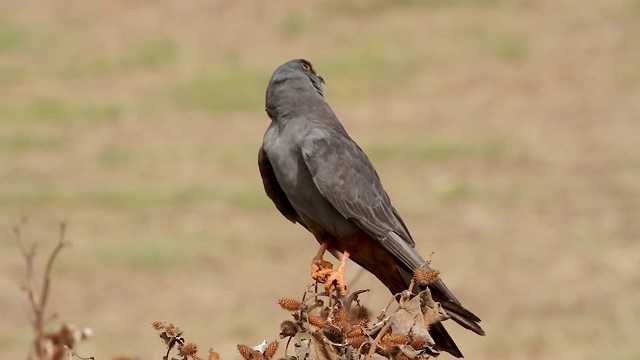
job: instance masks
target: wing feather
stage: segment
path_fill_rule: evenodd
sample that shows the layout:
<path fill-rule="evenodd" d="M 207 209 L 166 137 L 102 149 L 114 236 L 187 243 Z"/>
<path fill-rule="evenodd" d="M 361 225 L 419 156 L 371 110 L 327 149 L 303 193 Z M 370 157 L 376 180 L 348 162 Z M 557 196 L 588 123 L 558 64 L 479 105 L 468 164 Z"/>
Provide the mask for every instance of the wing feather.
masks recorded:
<path fill-rule="evenodd" d="M 289 220 L 294 223 L 298 222 L 306 228 L 308 228 L 287 197 L 277 180 L 271 163 L 263 147 L 261 147 L 258 156 L 258 162 L 260 173 L 262 178 L 265 191 L 268 196 L 273 202 L 278 210 Z"/>
<path fill-rule="evenodd" d="M 309 136 L 303 141 L 302 148 L 303 158 L 319 191 L 345 218 L 351 219 L 366 232 L 379 241 L 398 258 L 404 261 L 411 257 L 419 256 L 415 251 L 409 256 L 395 251 L 403 252 L 407 250 L 406 244 L 411 250 L 415 245 L 406 227 L 397 212 L 393 207 L 376 171 L 367 157 L 357 144 L 346 135 L 328 128 L 323 136 Z M 392 231 L 403 241 L 405 246 L 388 247 L 385 243 L 396 239 L 388 236 Z M 409 267 L 420 265 L 404 262 Z"/>

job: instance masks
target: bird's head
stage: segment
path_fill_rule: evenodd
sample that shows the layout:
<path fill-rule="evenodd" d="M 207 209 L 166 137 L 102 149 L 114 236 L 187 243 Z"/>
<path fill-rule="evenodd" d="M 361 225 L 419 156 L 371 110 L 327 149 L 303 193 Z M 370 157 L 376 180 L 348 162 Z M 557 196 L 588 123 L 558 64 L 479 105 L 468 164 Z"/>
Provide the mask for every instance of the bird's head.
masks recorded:
<path fill-rule="evenodd" d="M 312 65 L 308 60 L 302 59 L 294 59 L 283 64 L 276 69 L 271 79 L 273 81 L 284 79 L 306 78 L 314 84 L 324 84 L 324 80 L 314 69 Z"/>
<path fill-rule="evenodd" d="M 267 111 L 271 116 L 273 111 L 279 108 L 286 111 L 284 108 L 295 107 L 301 104 L 308 104 L 316 99 L 324 102 L 324 93 L 322 85 L 325 81 L 314 69 L 311 63 L 304 59 L 293 59 L 279 66 L 274 72 L 269 82 L 267 89 L 266 103 Z"/>

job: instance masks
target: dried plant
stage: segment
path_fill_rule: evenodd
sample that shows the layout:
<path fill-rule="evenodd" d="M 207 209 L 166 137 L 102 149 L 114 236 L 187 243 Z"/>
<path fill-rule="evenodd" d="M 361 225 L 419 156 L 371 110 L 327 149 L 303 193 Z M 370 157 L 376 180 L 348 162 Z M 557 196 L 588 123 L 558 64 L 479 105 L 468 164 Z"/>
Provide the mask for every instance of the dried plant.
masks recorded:
<path fill-rule="evenodd" d="M 163 360 L 204 360 L 206 359 L 198 355 L 199 346 L 193 342 L 187 342 L 183 336 L 183 331 L 177 326 L 172 323 L 168 323 L 164 321 L 153 321 L 151 324 L 152 328 L 157 331 L 158 334 L 164 343 L 167 349 L 166 353 L 163 357 Z M 220 355 L 212 349 L 209 349 L 208 360 L 220 360 Z M 171 351 L 175 349 L 176 357 L 170 357 Z"/>
<path fill-rule="evenodd" d="M 287 339 L 282 360 L 328 360 L 381 359 L 410 360 L 425 359 L 439 354 L 428 331 L 430 325 L 450 318 L 438 303 L 434 301 L 428 288 L 419 292 L 414 289 L 414 285 L 423 286 L 435 281 L 440 273 L 436 270 L 420 270 L 414 271 L 414 278 L 407 290 L 393 296 L 374 322 L 370 310 L 361 304 L 358 295 L 369 290 L 341 293 L 341 284 L 332 280 L 331 276 L 323 276 L 316 279 L 316 284 L 308 286 L 301 299 L 281 298 L 278 303 L 282 309 L 291 313 L 292 319 L 286 319 L 280 325 L 279 339 Z M 14 228 L 16 240 L 26 263 L 26 277 L 22 288 L 27 295 L 31 308 L 31 324 L 35 333 L 32 350 L 29 359 L 48 360 L 79 359 L 94 360 L 93 356 L 86 358 L 76 354 L 75 346 L 92 335 L 91 328 L 82 329 L 72 324 L 62 323 L 52 332 L 45 332 L 45 326 L 57 316 L 46 316 L 46 308 L 51 286 L 51 273 L 54 262 L 61 250 L 69 245 L 65 238 L 66 226 L 61 224 L 58 242 L 48 258 L 40 286 L 35 286 L 34 265 L 36 246 L 24 247 L 19 227 Z M 206 356 L 201 354 L 198 344 L 186 341 L 180 328 L 174 324 L 163 321 L 155 321 L 150 324 L 165 344 L 167 350 L 162 360 L 220 360 L 220 355 L 211 348 Z M 237 345 L 238 352 L 244 360 L 273 360 L 280 346 L 278 341 L 269 342 L 265 341 L 253 347 L 242 344 Z M 332 265 L 328 262 L 319 264 L 320 270 L 332 270 Z M 319 292 L 318 284 L 323 284 L 324 291 Z M 126 356 L 117 359 L 131 359 Z"/>
<path fill-rule="evenodd" d="M 277 301 L 281 308 L 291 314 L 291 318 L 283 321 L 280 325 L 279 339 L 286 340 L 282 360 L 341 360 L 372 359 L 417 360 L 439 355 L 434 342 L 428 331 L 430 325 L 449 318 L 440 305 L 434 301 L 428 288 L 420 292 L 407 290 L 394 296 L 373 323 L 371 311 L 360 303 L 358 295 L 369 290 L 359 290 L 342 295 L 337 284 L 333 281 L 329 291 L 318 292 L 318 283 L 308 286 L 300 300 L 289 298 L 282 298 Z M 196 354 L 198 346 L 185 341 L 180 330 L 175 325 L 157 321 L 152 324 L 168 348 L 163 360 L 177 360 L 202 359 Z M 279 347 L 277 340 L 268 344 L 266 340 L 255 346 L 237 344 L 237 351 L 244 360 L 268 360 L 273 359 Z M 409 289 L 413 289 L 417 282 L 434 281 L 438 275 L 437 270 L 428 270 L 416 273 L 416 279 L 410 283 Z M 179 358 L 169 357 L 170 351 L 176 347 Z M 209 360 L 219 360 L 219 354 L 211 352 Z"/>
<path fill-rule="evenodd" d="M 430 291 L 427 289 L 416 294 L 406 291 L 393 297 L 389 304 L 382 312 L 374 324 L 370 319 L 370 311 L 358 302 L 358 295 L 368 290 L 360 290 L 342 295 L 334 286 L 331 293 L 317 292 L 317 286 L 309 286 L 299 302 L 301 306 L 292 314 L 293 320 L 286 320 L 280 328 L 296 329 L 296 331 L 281 331 L 281 339 L 284 334 L 289 334 L 284 359 L 304 359 L 321 360 L 336 359 L 347 360 L 364 358 L 393 359 L 423 359 L 440 354 L 434 347 L 435 343 L 428 332 L 429 325 L 449 318 L 437 302 L 433 301 Z M 390 308 L 395 304 L 394 310 Z"/>
<path fill-rule="evenodd" d="M 21 288 L 27 295 L 30 306 L 30 323 L 34 331 L 33 347 L 29 354 L 28 359 L 34 358 L 41 360 L 62 360 L 66 355 L 70 358 L 76 357 L 82 359 L 86 359 L 76 354 L 74 349 L 77 344 L 91 337 L 93 332 L 90 328 L 81 328 L 69 323 L 62 323 L 53 331 L 45 333 L 45 327 L 51 322 L 57 318 L 57 313 L 47 317 L 47 308 L 51 287 L 51 274 L 54 262 L 62 249 L 71 245 L 65 238 L 66 226 L 63 222 L 59 230 L 58 242 L 52 251 L 48 256 L 41 282 L 37 286 L 34 272 L 37 244 L 33 244 L 28 249 L 22 241 L 21 227 L 17 226 L 13 228 L 17 244 L 25 261 L 26 269 L 25 280 Z"/>
<path fill-rule="evenodd" d="M 440 271 L 431 269 L 427 270 L 420 268 L 416 268 L 413 272 L 413 279 L 416 284 L 423 287 L 437 280 Z"/>

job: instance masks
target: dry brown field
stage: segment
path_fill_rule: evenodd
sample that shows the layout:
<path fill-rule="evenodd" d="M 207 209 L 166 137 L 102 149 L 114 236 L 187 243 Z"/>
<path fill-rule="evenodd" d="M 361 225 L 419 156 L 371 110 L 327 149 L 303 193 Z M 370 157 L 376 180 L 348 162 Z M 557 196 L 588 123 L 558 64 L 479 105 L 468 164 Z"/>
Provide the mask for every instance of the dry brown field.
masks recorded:
<path fill-rule="evenodd" d="M 66 221 L 72 247 L 63 251 L 54 267 L 50 306 L 62 320 L 93 328 L 95 336 L 78 348 L 79 354 L 107 360 L 119 355 L 160 360 L 165 349 L 149 323 L 154 320 L 175 321 L 192 341 L 220 352 L 224 360 L 239 359 L 234 345 L 277 339 L 278 324 L 289 316 L 275 302 L 282 296 L 299 297 L 310 280 L 307 267 L 318 245 L 305 230 L 284 220 L 264 194 L 257 167 L 257 150 L 269 121 L 264 110 L 264 91 L 272 71 L 284 61 L 304 56 L 325 77 L 326 98 L 349 132 L 374 162 L 385 186 L 425 256 L 434 251 L 432 264 L 459 299 L 482 318 L 487 337 L 479 337 L 453 324 L 447 327 L 468 359 L 640 359 L 640 0 L 486 0 L 176 1 L 73 1 L 1 0 L 0 9 L 0 358 L 24 359 L 32 337 L 25 294 L 20 291 L 24 266 L 10 228 L 21 223 L 25 243 L 39 242 L 42 256 L 55 245 L 58 221 Z M 377 312 L 389 298 L 387 291 L 353 264 L 347 268 L 353 288 L 372 288 L 362 300 Z"/>

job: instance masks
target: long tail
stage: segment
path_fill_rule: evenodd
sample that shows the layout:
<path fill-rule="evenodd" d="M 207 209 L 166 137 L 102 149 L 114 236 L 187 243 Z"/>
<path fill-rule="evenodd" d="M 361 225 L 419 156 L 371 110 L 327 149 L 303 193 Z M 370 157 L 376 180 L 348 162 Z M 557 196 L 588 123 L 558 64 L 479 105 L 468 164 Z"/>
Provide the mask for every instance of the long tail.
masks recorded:
<path fill-rule="evenodd" d="M 460 305 L 450 301 L 445 301 L 441 303 L 441 304 L 447 313 L 454 321 L 465 328 L 470 330 L 474 332 L 479 335 L 484 336 L 485 334 L 484 330 L 478 324 L 481 320 L 474 314 Z"/>

